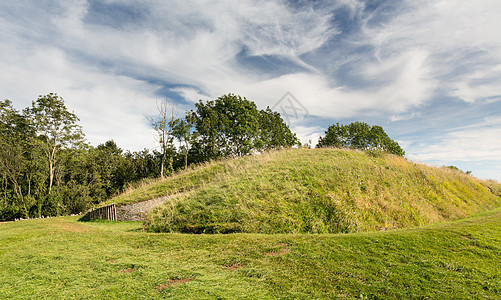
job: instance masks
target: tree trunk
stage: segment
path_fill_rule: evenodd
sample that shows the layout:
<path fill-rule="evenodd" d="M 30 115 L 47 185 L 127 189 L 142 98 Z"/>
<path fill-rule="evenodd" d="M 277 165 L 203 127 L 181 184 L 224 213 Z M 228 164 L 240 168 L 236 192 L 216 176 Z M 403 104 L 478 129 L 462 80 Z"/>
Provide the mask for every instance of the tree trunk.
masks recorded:
<path fill-rule="evenodd" d="M 28 218 L 29 218 L 28 210 L 24 199 L 24 195 L 23 197 L 21 186 L 20 185 L 17 187 L 19 190 L 19 194 L 23 205 L 25 217 Z"/>
<path fill-rule="evenodd" d="M 188 161 L 187 163 L 188 151 L 189 153 L 188 145 L 189 145 L 187 141 L 185 144 L 185 153 L 184 157 L 185 163 L 185 169 L 187 169 Z"/>
<path fill-rule="evenodd" d="M 55 134 L 54 139 L 52 146 L 52 149 L 49 149 L 48 155 L 49 165 L 49 186 L 48 195 L 50 195 L 53 183 L 54 178 L 54 174 L 56 155 L 57 146 L 58 138 Z M 49 139 L 47 139 L 48 143 L 50 146 Z"/>
<path fill-rule="evenodd" d="M 10 170 L 7 170 L 8 174 L 11 179 L 11 183 L 12 182 L 14 186 L 13 188 L 15 193 L 17 197 L 21 200 L 25 215 L 26 218 L 28 218 L 28 212 L 23 193 L 22 192 L 22 188 L 21 183 L 18 182 L 18 180 L 17 175 Z"/>
<path fill-rule="evenodd" d="M 160 170 L 161 174 L 159 175 L 161 175 L 161 179 L 164 179 L 164 167 L 166 155 L 165 157 L 165 151 L 164 149 L 161 161 L 161 172 Z"/>
<path fill-rule="evenodd" d="M 54 165 L 52 161 L 50 161 L 49 164 L 49 186 L 48 193 L 50 196 L 52 185 L 53 185 L 54 173 Z"/>

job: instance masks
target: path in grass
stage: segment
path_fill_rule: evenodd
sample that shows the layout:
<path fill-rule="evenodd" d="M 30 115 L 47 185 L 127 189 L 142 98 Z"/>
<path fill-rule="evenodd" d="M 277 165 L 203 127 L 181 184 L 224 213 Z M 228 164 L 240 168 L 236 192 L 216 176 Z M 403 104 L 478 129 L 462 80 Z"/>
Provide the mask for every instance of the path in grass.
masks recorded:
<path fill-rule="evenodd" d="M 170 195 L 153 199 L 131 204 L 124 205 L 117 208 L 117 219 L 120 221 L 140 221 L 144 220 L 144 217 L 149 214 L 152 210 L 170 200 L 174 197 L 180 196 L 176 194 L 174 195 Z"/>
<path fill-rule="evenodd" d="M 0 224 L 0 298 L 95 298 L 125 298 L 130 299 L 168 297 L 175 299 L 220 299 L 340 298 L 481 298 L 494 299 L 501 294 L 501 208 L 456 222 L 412 229 L 339 235 L 279 235 L 245 234 L 215 235 L 155 234 L 142 232 L 142 222 L 78 222 L 76 217 L 31 220 Z"/>
<path fill-rule="evenodd" d="M 145 217 L 157 207 L 167 202 L 168 201 L 172 201 L 173 198 L 182 195 L 182 193 L 179 194 L 169 195 L 139 202 L 136 203 L 126 204 L 116 207 L 116 216 L 118 221 L 144 221 Z M 88 220 L 92 218 L 91 216 L 94 211 L 99 210 L 99 208 L 89 211 L 81 220 Z"/>

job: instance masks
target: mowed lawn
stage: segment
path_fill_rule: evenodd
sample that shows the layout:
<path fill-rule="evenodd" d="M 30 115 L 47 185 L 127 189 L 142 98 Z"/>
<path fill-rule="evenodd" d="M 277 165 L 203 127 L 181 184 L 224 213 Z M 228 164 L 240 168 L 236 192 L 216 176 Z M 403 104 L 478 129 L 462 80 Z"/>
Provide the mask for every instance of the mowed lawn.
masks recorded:
<path fill-rule="evenodd" d="M 31 220 L 0 224 L 0 298 L 38 299 L 57 298 L 86 299 L 149 299 L 153 298 L 196 299 L 360 298 L 381 299 L 396 298 L 403 299 L 422 298 L 445 299 L 460 298 L 501 299 L 501 208 L 459 221 L 412 229 L 346 234 L 313 234 L 279 235 L 250 234 L 204 235 L 147 233 L 142 231 L 142 222 L 79 222 L 77 217 L 64 217 L 49 219 Z"/>

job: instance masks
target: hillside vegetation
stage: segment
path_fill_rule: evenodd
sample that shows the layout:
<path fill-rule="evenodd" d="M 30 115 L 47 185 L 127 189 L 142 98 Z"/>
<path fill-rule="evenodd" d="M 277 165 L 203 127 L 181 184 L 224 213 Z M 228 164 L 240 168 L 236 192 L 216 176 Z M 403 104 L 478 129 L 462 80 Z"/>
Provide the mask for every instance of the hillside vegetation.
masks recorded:
<path fill-rule="evenodd" d="M 183 172 L 163 181 L 159 181 L 124 194 L 112 200 L 118 203 L 136 202 L 170 194 L 179 194 L 149 216 L 145 224 L 149 231 L 166 232 L 215 233 L 241 232 L 254 233 L 331 233 L 365 231 L 421 226 L 432 223 L 462 218 L 475 213 L 499 206 L 501 198 L 492 192 L 499 188 L 498 183 L 482 181 L 458 171 L 447 168 L 437 168 L 411 162 L 401 157 L 387 154 L 333 149 L 292 149 L 209 163 L 203 166 Z"/>

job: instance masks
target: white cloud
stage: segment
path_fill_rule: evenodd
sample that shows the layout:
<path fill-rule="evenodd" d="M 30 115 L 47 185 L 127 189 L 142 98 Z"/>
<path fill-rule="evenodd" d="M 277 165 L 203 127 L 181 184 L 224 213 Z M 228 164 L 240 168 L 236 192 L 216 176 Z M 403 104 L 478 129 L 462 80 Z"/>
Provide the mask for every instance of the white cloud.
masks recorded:
<path fill-rule="evenodd" d="M 375 92 L 375 98 L 374 102 L 378 105 L 382 104 L 387 107 L 389 112 L 405 112 L 410 108 L 421 104 L 430 99 L 431 92 L 435 88 L 436 82 L 432 79 L 430 67 L 427 61 L 428 55 L 427 51 L 412 50 L 405 52 L 398 56 L 389 58 L 376 65 L 371 65 L 365 70 L 368 77 L 372 80 L 378 82 L 384 82 L 381 88 Z"/>
<path fill-rule="evenodd" d="M 425 161 L 428 160 L 454 161 L 474 161 L 478 160 L 487 161 L 498 161 L 501 156 L 501 139 L 498 138 L 501 136 L 501 117 L 491 117 L 486 119 L 481 123 L 453 129 L 446 135 L 440 138 L 440 141 L 418 148 L 411 157 L 417 159 Z"/>
<path fill-rule="evenodd" d="M 486 69 L 476 70 L 469 74 L 465 74 L 462 79 L 452 85 L 452 89 L 451 94 L 462 99 L 467 102 L 473 102 L 477 100 L 486 100 L 492 98 L 497 98 L 501 97 L 501 92 L 499 88 L 501 85 L 501 63 L 490 67 Z"/>
<path fill-rule="evenodd" d="M 501 60 L 501 43 L 499 37 L 501 2 L 494 0 L 469 1 L 465 0 L 445 0 L 439 1 L 423 0 L 421 1 L 406 1 L 406 9 L 383 26 L 366 27 L 366 35 L 372 38 L 372 43 L 376 50 L 376 55 L 382 59 L 395 56 L 416 48 L 429 53 L 430 71 L 434 74 L 436 80 L 440 80 L 440 86 L 446 93 L 469 102 L 499 96 L 499 85 L 501 81 L 501 75 L 497 66 Z M 483 84 L 474 84 L 479 81 Z"/>
<path fill-rule="evenodd" d="M 391 80 L 387 87 L 394 83 L 397 87 L 410 88 L 406 94 L 415 96 L 405 101 L 419 106 L 419 102 L 432 108 L 436 100 L 444 101 L 443 95 L 456 97 L 475 106 L 475 102 L 486 103 L 501 100 L 501 70 L 501 41 L 499 37 L 501 2 L 493 0 L 469 1 L 465 0 L 419 1 L 409 1 L 399 8 L 399 14 L 382 23 L 373 22 L 377 15 L 368 16 L 361 40 L 368 39 L 373 47 L 375 56 L 383 65 L 413 51 L 417 51 L 422 54 L 421 58 L 416 54 L 414 61 L 419 68 L 408 67 L 410 79 L 408 85 L 397 83 L 399 80 Z M 452 130 L 443 136 L 428 134 L 419 138 L 426 141 L 422 146 L 407 140 L 408 157 L 422 161 L 439 161 L 443 164 L 451 164 L 456 161 L 470 164 L 475 161 L 482 161 L 477 168 L 489 171 L 486 176 L 501 178 L 501 173 L 490 167 L 499 163 L 501 145 L 498 141 L 501 131 L 501 124 L 489 124 L 479 115 L 480 122 Z M 426 116 L 415 110 L 409 105 L 393 117 L 393 121 L 406 120 L 407 116 L 419 116 L 426 123 Z M 428 120 L 432 123 L 441 123 L 447 127 L 447 122 L 455 123 L 454 117 L 458 112 L 451 105 L 450 114 L 441 115 L 441 120 Z M 386 73 L 376 73 L 375 79 L 387 78 Z M 397 63 L 394 70 L 404 70 L 405 64 Z M 469 120 L 473 120 L 477 115 L 469 115 Z M 475 114 L 481 113 L 481 109 L 476 109 Z M 485 114 L 492 113 L 486 110 Z"/>
<path fill-rule="evenodd" d="M 174 84 L 193 86 L 198 88 L 177 87 L 170 89 L 190 101 L 213 97 L 232 92 L 239 93 L 259 102 L 262 106 L 271 105 L 293 85 L 298 85 L 297 80 L 282 79 L 261 82 L 258 75 L 249 73 L 235 61 L 235 57 L 244 47 L 251 55 L 284 55 L 301 64 L 297 56 L 317 48 L 337 32 L 329 23 L 330 15 L 309 9 L 295 10 L 286 6 L 283 2 L 264 1 L 220 2 L 209 1 L 188 3 L 184 1 L 168 2 L 155 1 L 141 4 L 151 14 L 137 27 L 117 28 L 88 23 L 86 17 L 93 9 L 87 1 L 53 1 L 50 12 L 34 3 L 29 7 L 18 7 L 18 15 L 30 11 L 29 23 L 17 22 L 2 23 L 5 29 L 0 34 L 9 43 L 0 43 L 5 59 L 0 59 L 3 96 L 22 102 L 20 106 L 25 106 L 40 93 L 57 92 L 66 99 L 67 105 L 77 113 L 91 142 L 97 143 L 113 137 L 122 147 L 133 149 L 151 146 L 151 136 L 143 115 L 154 113 L 155 93 L 159 86 L 135 78 L 152 78 Z M 132 5 L 139 5 L 132 2 L 105 2 Z M 310 76 L 298 74 L 298 80 Z M 311 84 L 316 77 L 309 77 Z"/>
<path fill-rule="evenodd" d="M 318 142 L 319 138 L 324 135 L 325 129 L 322 128 L 317 126 L 308 127 L 306 126 L 295 126 L 291 128 L 292 132 L 295 132 L 297 137 L 299 138 L 302 144 L 310 144 L 312 148 L 315 147 Z"/>
<path fill-rule="evenodd" d="M 124 149 L 138 150 L 144 147 L 152 147 L 152 133 L 147 124 L 144 116 L 155 111 L 155 92 L 156 86 L 126 77 L 103 73 L 99 70 L 94 69 L 72 61 L 61 50 L 51 49 L 30 49 L 28 58 L 23 54 L 17 55 L 13 53 L 9 54 L 10 64 L 0 60 L 0 67 L 3 71 L 0 75 L 2 84 L 3 97 L 11 99 L 18 109 L 30 106 L 32 100 L 36 100 L 39 95 L 55 92 L 65 99 L 66 105 L 70 111 L 74 111 L 79 118 L 86 134 L 87 139 L 94 145 L 113 139 Z"/>
<path fill-rule="evenodd" d="M 341 31 L 330 23 L 332 16 L 328 10 L 322 11 L 307 8 L 293 9 L 278 1 L 203 2 L 192 5 L 179 1 L 166 4 L 162 2 L 152 2 L 145 6 L 150 13 L 142 28 L 114 28 L 84 23 L 91 7 L 84 1 L 70 4 L 63 0 L 60 13 L 51 15 L 52 22 L 44 30 L 56 32 L 53 47 L 81 55 L 92 61 L 102 61 L 117 67 L 117 71 L 129 73 L 134 76 L 155 78 L 171 83 L 197 87 L 199 91 L 178 88 L 180 95 L 193 99 L 202 95 L 216 96 L 232 92 L 244 95 L 264 106 L 273 105 L 286 91 L 290 91 L 305 103 L 311 114 L 327 117 L 351 117 L 362 111 L 401 113 L 426 101 L 433 83 L 428 77 L 427 51 L 408 51 L 367 67 L 360 66 L 360 75 L 368 79 L 382 83 L 365 89 L 352 90 L 346 87 L 336 87 L 334 81 L 312 66 L 307 66 L 309 72 L 293 73 L 265 80 L 258 74 L 250 73 L 235 61 L 235 57 L 243 48 L 253 55 L 278 55 L 287 56 L 298 64 L 306 65 L 298 56 L 318 48 Z M 334 6 L 346 6 L 354 13 L 364 7 L 358 1 L 341 1 Z M 196 15 L 195 25 L 191 23 Z"/>
<path fill-rule="evenodd" d="M 199 101 L 200 100 L 205 100 L 213 98 L 213 97 L 207 95 L 194 88 L 186 87 L 177 87 L 170 89 L 170 90 L 178 94 L 188 101 L 195 103 Z"/>

